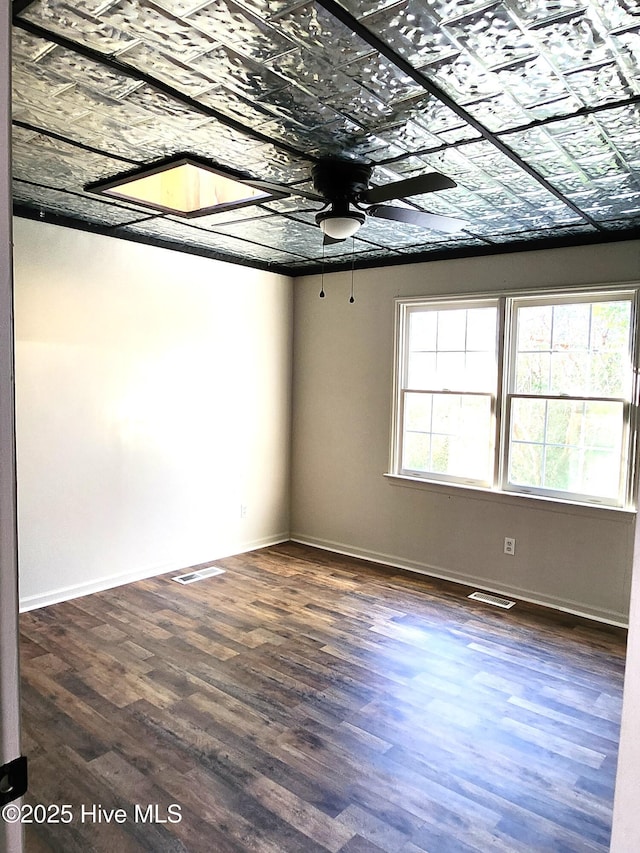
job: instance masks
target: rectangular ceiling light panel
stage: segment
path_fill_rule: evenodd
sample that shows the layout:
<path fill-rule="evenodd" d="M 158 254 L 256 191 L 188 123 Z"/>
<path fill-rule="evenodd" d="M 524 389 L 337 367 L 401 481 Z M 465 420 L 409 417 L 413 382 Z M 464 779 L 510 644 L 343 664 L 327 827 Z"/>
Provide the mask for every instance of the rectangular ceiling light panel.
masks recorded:
<path fill-rule="evenodd" d="M 213 167 L 188 158 L 181 158 L 170 162 L 140 170 L 128 176 L 100 182 L 87 187 L 89 191 L 143 205 L 163 212 L 191 218 L 253 204 L 279 197 L 276 193 L 266 192 L 243 182 Z"/>

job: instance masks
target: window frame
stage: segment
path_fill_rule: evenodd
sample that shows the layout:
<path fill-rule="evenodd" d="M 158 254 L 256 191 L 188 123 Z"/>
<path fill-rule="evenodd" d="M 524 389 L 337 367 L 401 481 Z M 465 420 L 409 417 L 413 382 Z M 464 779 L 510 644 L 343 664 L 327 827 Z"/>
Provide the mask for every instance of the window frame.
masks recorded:
<path fill-rule="evenodd" d="M 389 475 L 420 484 L 471 488 L 482 492 L 527 498 L 536 498 L 571 505 L 634 511 L 637 485 L 636 456 L 639 423 L 638 402 L 640 383 L 638 365 L 640 312 L 639 307 L 640 281 L 597 285 L 544 288 L 486 293 L 415 297 L 397 297 L 395 301 L 394 356 L 390 459 Z M 497 351 L 497 376 L 492 408 L 493 475 L 485 482 L 463 477 L 402 469 L 404 401 L 411 389 L 404 386 L 408 375 L 409 341 L 409 318 L 413 311 L 424 309 L 485 307 L 489 305 L 497 305 L 496 347 Z M 628 300 L 630 305 L 629 366 L 629 397 L 579 397 L 571 395 L 529 395 L 515 392 L 515 369 L 517 335 L 516 308 L 520 306 L 571 304 L 579 302 L 612 301 L 617 299 Z M 529 396 L 538 399 L 555 399 L 584 401 L 601 400 L 621 401 L 623 405 L 623 422 L 620 464 L 619 492 L 613 499 L 539 487 L 522 486 L 508 482 L 511 415 L 513 400 Z"/>
<path fill-rule="evenodd" d="M 500 331 L 500 300 L 496 295 L 477 298 L 440 298 L 429 302 L 430 309 L 435 311 L 448 310 L 459 310 L 492 307 L 496 307 L 496 385 L 492 391 L 486 391 L 450 389 L 418 389 L 404 387 L 408 374 L 410 350 L 409 345 L 409 330 L 411 314 L 422 307 L 424 300 L 420 300 L 413 304 L 410 300 L 398 301 L 400 310 L 396 327 L 396 368 L 394 372 L 394 419 L 391 470 L 399 475 L 425 481 L 456 484 L 484 488 L 489 488 L 495 485 L 495 461 L 489 478 L 485 480 L 435 472 L 420 472 L 402 467 L 404 443 L 404 416 L 406 396 L 411 393 L 422 393 L 459 396 L 481 396 L 490 398 L 491 442 L 488 451 L 488 458 L 495 457 L 496 449 L 496 413 L 498 406 L 498 378 L 500 371 L 500 356 L 498 343 Z"/>

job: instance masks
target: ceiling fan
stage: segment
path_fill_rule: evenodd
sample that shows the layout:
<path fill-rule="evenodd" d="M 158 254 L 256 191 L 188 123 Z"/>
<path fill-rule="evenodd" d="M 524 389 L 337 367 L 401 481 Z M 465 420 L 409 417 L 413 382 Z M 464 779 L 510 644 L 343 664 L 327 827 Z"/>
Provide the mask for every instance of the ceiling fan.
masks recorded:
<path fill-rule="evenodd" d="M 439 173 L 433 172 L 379 186 L 369 186 L 373 166 L 339 159 L 323 159 L 313 167 L 312 173 L 314 192 L 269 182 L 251 180 L 246 182 L 257 188 L 286 195 L 295 195 L 315 201 L 324 202 L 325 206 L 314 218 L 324 234 L 324 244 L 339 242 L 353 236 L 365 222 L 367 216 L 406 223 L 447 233 L 456 233 L 466 226 L 466 221 L 443 215 L 425 212 L 413 208 L 384 204 L 389 201 L 455 187 L 457 182 Z"/>

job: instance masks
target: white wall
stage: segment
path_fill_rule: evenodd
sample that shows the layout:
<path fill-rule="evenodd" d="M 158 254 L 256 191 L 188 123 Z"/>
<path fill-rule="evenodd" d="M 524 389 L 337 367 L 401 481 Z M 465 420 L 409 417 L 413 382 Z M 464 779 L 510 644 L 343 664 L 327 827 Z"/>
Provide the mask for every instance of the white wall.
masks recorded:
<path fill-rule="evenodd" d="M 0 14 L 0 767 L 20 757 L 18 642 L 17 624 L 18 614 L 15 466 L 15 449 L 13 383 L 13 334 L 11 236 L 10 125 L 10 9 L 7 3 Z M 21 825 L 0 820 L 0 853 L 19 853 L 23 849 Z"/>
<path fill-rule="evenodd" d="M 15 250 L 19 539 L 21 606 L 28 608 L 172 569 L 179 569 L 287 538 L 289 525 L 290 376 L 291 372 L 291 279 L 184 254 L 21 219 L 15 221 Z M 246 519 L 241 519 L 240 504 L 247 506 Z"/>
<path fill-rule="evenodd" d="M 627 620 L 635 515 L 593 508 L 581 509 L 512 496 L 495 496 L 449 487 L 407 487 L 382 476 L 388 470 L 395 297 L 489 291 L 538 286 L 634 281 L 640 276 L 640 242 L 627 242 L 612 245 L 520 253 L 355 272 L 356 303 L 349 305 L 350 273 L 325 275 L 326 298 L 318 299 L 319 277 L 302 277 L 295 282 L 294 393 L 292 477 L 292 539 L 426 572 L 619 623 Z M 502 554 L 504 536 L 518 539 L 515 558 Z"/>
<path fill-rule="evenodd" d="M 625 674 L 623 709 L 615 793 L 611 846 L 611 853 L 637 853 L 640 849 L 640 821 L 638 817 L 638 798 L 640 790 L 640 525 L 637 525 L 634 561 L 634 572 Z"/>

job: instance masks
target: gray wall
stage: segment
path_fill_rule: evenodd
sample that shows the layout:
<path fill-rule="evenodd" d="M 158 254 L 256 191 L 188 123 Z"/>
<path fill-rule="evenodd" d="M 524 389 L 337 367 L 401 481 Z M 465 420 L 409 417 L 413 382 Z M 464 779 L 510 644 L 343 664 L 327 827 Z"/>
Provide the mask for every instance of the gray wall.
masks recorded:
<path fill-rule="evenodd" d="M 327 548 L 422 571 L 618 623 L 627 621 L 635 515 L 629 512 L 568 506 L 529 498 L 481 493 L 470 489 L 400 483 L 383 475 L 388 471 L 394 324 L 394 297 L 487 292 L 545 286 L 638 281 L 640 242 L 627 242 L 614 245 L 531 252 L 355 272 L 356 303 L 349 305 L 350 273 L 325 275 L 326 298 L 319 299 L 319 277 L 302 277 L 295 282 L 294 308 L 295 326 L 294 347 L 292 493 L 292 538 Z M 503 555 L 504 536 L 517 538 L 516 557 Z"/>
<path fill-rule="evenodd" d="M 15 220 L 16 354 L 20 575 L 21 604 L 24 610 L 165 571 L 178 570 L 289 537 L 289 494 L 292 284 L 289 278 L 157 248 L 25 220 Z"/>

